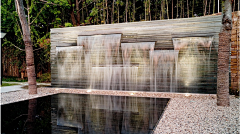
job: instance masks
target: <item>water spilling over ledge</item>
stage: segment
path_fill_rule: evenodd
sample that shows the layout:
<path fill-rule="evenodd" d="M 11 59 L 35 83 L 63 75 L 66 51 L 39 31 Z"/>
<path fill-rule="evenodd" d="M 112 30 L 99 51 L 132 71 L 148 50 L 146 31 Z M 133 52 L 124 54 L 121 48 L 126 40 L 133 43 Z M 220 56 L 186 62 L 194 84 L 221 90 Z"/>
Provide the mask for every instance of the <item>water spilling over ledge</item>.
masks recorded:
<path fill-rule="evenodd" d="M 121 34 L 111 34 L 108 35 L 79 36 L 77 42 L 78 46 L 64 47 L 56 47 L 56 51 L 58 68 L 58 78 L 62 85 L 66 87 L 79 86 L 83 86 L 83 88 L 92 89 L 113 90 L 136 91 L 170 92 L 181 92 L 181 88 L 190 89 L 196 89 L 196 83 L 200 83 L 211 72 L 215 70 L 210 67 L 212 63 L 211 61 L 212 37 L 199 37 L 177 38 L 173 38 L 174 50 L 154 50 L 155 42 L 145 42 L 125 43 L 121 43 Z M 75 83 L 76 81 L 80 83 Z"/>
<path fill-rule="evenodd" d="M 52 86 L 57 87 L 84 89 L 114 90 L 131 91 L 171 92 L 196 93 L 216 93 L 217 57 L 218 43 L 219 39 L 218 35 L 221 27 L 221 16 L 204 17 L 161 21 L 141 22 L 137 22 L 125 24 L 119 24 L 79 27 L 56 29 L 52 29 L 51 34 L 51 44 Z"/>

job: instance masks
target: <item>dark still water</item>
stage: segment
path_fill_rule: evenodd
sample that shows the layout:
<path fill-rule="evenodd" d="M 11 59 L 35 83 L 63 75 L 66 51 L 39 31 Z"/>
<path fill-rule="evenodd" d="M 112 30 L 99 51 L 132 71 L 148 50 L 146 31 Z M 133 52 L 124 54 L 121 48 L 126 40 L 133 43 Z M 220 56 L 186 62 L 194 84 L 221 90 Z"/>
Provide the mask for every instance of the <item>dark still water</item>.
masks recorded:
<path fill-rule="evenodd" d="M 11 133 L 17 134 L 18 133 L 45 133 L 43 134 L 52 133 L 59 134 L 63 133 L 72 134 L 93 134 L 97 133 L 102 134 L 147 134 L 153 131 L 165 109 L 169 100 L 165 98 L 150 98 L 136 97 L 114 96 L 92 95 L 70 94 L 60 94 L 56 95 L 50 96 L 4 105 L 1 106 L 1 132 L 6 134 Z"/>

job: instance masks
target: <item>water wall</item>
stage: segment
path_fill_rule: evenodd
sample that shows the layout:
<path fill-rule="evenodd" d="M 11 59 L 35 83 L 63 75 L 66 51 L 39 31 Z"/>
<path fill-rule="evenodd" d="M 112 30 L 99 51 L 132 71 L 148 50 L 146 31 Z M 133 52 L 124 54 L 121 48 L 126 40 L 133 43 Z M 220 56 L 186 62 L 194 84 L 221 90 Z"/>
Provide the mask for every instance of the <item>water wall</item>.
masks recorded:
<path fill-rule="evenodd" d="M 221 26 L 221 16 L 208 16 L 204 17 L 156 21 L 127 23 L 78 27 L 55 29 L 51 29 L 51 44 L 52 86 L 69 88 L 84 89 L 115 90 L 132 91 L 172 92 L 207 93 L 216 93 L 217 58 L 218 40 L 218 36 Z"/>

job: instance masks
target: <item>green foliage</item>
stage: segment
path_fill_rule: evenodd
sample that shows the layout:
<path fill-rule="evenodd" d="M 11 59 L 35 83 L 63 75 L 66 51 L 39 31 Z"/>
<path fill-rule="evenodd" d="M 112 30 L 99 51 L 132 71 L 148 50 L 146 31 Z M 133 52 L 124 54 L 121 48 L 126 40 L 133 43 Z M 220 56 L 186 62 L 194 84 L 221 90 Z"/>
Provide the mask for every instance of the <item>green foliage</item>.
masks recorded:
<path fill-rule="evenodd" d="M 45 73 L 41 75 L 38 81 L 41 82 L 51 82 L 51 73 Z"/>
<path fill-rule="evenodd" d="M 97 8 L 93 8 L 90 14 L 90 16 L 96 16 L 98 13 L 98 9 Z"/>
<path fill-rule="evenodd" d="M 19 84 L 7 83 L 2 83 L 1 87 L 8 86 L 18 85 Z"/>
<path fill-rule="evenodd" d="M 74 26 L 70 23 L 65 23 L 65 27 L 72 27 Z"/>
<path fill-rule="evenodd" d="M 20 79 L 16 77 L 4 77 L 3 76 L 2 81 L 11 82 L 27 82 L 27 79 Z"/>

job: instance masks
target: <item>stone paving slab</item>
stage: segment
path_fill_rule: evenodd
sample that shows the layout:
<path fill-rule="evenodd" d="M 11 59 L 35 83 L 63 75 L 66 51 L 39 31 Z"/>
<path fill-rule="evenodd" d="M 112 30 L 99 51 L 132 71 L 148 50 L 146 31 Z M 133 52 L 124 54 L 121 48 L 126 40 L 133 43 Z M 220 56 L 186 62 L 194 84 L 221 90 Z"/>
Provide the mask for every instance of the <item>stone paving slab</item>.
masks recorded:
<path fill-rule="evenodd" d="M 240 99 L 230 95 L 230 107 L 220 107 L 216 105 L 216 94 L 196 94 L 174 93 L 146 92 L 124 91 L 100 90 L 74 89 L 64 88 L 43 88 L 38 88 L 38 94 L 34 95 L 29 95 L 27 90 L 22 90 L 11 92 L 1 93 L 1 105 L 29 99 L 34 98 L 60 93 L 88 94 L 108 95 L 125 96 L 150 97 L 171 98 L 165 111 L 154 132 L 155 134 L 160 133 L 197 133 L 206 134 L 215 133 L 227 133 L 240 134 Z"/>

